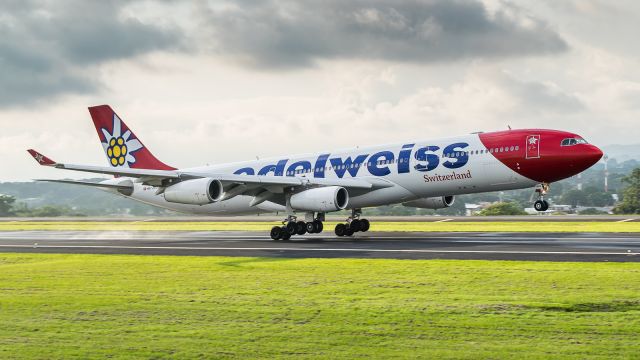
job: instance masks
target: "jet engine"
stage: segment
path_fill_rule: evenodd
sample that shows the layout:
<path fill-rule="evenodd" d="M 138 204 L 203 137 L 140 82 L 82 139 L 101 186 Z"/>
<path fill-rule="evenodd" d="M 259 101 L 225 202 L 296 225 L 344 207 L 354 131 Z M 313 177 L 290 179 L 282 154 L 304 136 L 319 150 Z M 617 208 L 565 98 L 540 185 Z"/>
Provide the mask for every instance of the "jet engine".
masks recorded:
<path fill-rule="evenodd" d="M 348 204 L 349 198 L 348 192 L 345 188 L 337 186 L 328 186 L 309 189 L 292 195 L 290 199 L 291 207 L 296 210 L 319 212 L 326 212 L 342 210 L 346 208 Z"/>
<path fill-rule="evenodd" d="M 220 200 L 224 191 L 222 183 L 218 180 L 211 178 L 199 178 L 201 179 L 186 180 L 170 186 L 165 189 L 164 193 L 164 197 L 166 201 L 174 203 L 197 205 L 203 205 L 215 202 Z"/>
<path fill-rule="evenodd" d="M 408 207 L 422 208 L 431 209 L 440 209 L 449 207 L 453 205 L 454 201 L 454 196 L 443 196 L 440 197 L 423 198 L 416 200 L 404 203 L 401 205 Z"/>

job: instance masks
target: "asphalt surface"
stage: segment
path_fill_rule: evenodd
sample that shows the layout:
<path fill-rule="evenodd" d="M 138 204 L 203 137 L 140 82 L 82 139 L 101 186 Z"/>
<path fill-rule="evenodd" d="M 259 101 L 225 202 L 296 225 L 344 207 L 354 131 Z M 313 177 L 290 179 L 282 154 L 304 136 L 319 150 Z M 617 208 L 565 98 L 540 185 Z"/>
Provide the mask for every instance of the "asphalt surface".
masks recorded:
<path fill-rule="evenodd" d="M 288 258 L 382 258 L 405 259 L 476 259 L 499 260 L 640 262 L 640 234 L 568 233 L 384 233 L 359 233 L 350 238 L 339 238 L 330 233 L 296 236 L 289 241 L 272 241 L 267 234 L 256 232 L 214 232 L 110 231 L 101 232 L 87 231 L 9 231 L 0 233 L 0 252 L 104 254 L 184 255 L 209 256 L 283 257 Z"/>

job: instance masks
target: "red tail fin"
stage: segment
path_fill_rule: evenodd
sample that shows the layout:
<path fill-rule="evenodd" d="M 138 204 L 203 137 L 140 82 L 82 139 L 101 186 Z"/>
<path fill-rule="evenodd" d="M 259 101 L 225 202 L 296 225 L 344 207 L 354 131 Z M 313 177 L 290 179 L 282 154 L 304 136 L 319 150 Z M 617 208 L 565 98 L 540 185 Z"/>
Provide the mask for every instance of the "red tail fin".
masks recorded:
<path fill-rule="evenodd" d="M 110 165 L 114 167 L 120 167 L 144 169 L 167 170 L 174 170 L 174 168 L 165 164 L 159 160 L 151 153 L 113 110 L 107 105 L 102 105 L 88 108 L 99 136 L 101 142 Z"/>

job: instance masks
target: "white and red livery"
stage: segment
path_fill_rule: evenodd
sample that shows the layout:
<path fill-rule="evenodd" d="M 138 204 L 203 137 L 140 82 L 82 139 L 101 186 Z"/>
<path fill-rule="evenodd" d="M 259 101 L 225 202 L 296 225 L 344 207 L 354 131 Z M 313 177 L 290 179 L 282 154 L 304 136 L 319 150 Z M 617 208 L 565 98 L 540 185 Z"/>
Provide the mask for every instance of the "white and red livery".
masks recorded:
<path fill-rule="evenodd" d="M 325 213 L 348 209 L 352 212 L 346 223 L 336 225 L 335 232 L 340 237 L 369 229 L 369 222 L 361 217 L 362 208 L 401 203 L 406 206 L 435 209 L 452 206 L 455 195 L 535 187 L 540 196 L 533 206 L 543 212 L 549 205 L 543 198 L 550 183 L 578 174 L 598 162 L 604 153 L 574 133 L 555 130 L 527 129 L 480 133 L 449 138 L 415 141 L 332 152 L 290 156 L 181 169 L 167 165 L 156 158 L 107 104 L 88 108 L 108 160 L 108 167 L 59 163 L 33 150 L 27 150 L 41 165 L 70 170 L 114 175 L 114 178 L 97 183 L 71 180 L 44 180 L 49 181 L 95 186 L 144 203 L 180 212 L 205 215 L 238 215 L 277 212 L 289 214 L 283 225 L 272 228 L 271 236 L 274 240 L 288 239 L 291 235 L 322 232 Z M 305 221 L 299 220 L 296 215 L 303 213 Z"/>

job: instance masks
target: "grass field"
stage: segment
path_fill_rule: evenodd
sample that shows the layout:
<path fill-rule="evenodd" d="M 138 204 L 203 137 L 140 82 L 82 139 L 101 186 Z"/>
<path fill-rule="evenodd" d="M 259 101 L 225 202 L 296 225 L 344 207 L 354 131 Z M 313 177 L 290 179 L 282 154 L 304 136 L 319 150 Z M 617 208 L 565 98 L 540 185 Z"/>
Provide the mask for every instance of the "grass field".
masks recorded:
<path fill-rule="evenodd" d="M 550 222 L 372 222 L 371 231 L 441 232 L 586 232 L 640 232 L 640 222 L 625 222 L 621 223 L 611 222 Z M 107 230 L 128 231 L 142 230 L 154 231 L 269 231 L 278 222 L 135 222 L 91 222 L 22 221 L 18 222 L 0 222 L 0 231 L 41 230 L 90 230 L 103 231 Z M 325 231 L 331 231 L 336 223 L 332 222 L 325 222 Z"/>
<path fill-rule="evenodd" d="M 502 358 L 637 358 L 640 353 L 640 263 L 570 263 L 473 261 L 330 259 L 294 259 L 94 255 L 0 254 L 0 359 L 103 358 L 148 358 L 163 359 L 208 358 L 450 358 L 455 359 Z"/>

